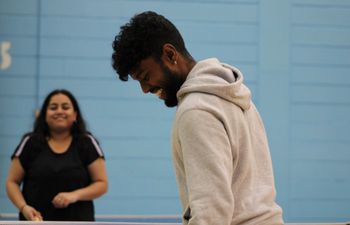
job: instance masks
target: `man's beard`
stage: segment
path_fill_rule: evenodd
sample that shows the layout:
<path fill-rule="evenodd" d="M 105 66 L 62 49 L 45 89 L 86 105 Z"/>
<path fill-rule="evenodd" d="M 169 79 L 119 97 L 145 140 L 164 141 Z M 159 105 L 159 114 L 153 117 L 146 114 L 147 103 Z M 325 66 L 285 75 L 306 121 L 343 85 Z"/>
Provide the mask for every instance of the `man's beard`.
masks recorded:
<path fill-rule="evenodd" d="M 165 97 L 164 101 L 166 106 L 168 107 L 172 107 L 177 106 L 178 102 L 177 97 L 176 95 L 179 90 L 184 82 L 186 78 L 181 78 L 183 77 L 179 75 L 172 72 L 162 63 L 161 62 L 161 67 L 163 71 L 165 82 L 164 80 L 164 84 L 162 88 L 165 93 Z"/>

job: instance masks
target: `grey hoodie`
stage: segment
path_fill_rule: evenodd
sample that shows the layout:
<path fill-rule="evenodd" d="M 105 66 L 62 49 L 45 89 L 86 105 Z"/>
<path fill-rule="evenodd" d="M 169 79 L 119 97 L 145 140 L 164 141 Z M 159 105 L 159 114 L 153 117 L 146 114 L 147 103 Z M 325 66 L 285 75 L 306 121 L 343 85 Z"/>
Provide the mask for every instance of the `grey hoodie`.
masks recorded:
<path fill-rule="evenodd" d="M 243 76 L 239 70 L 229 65 L 220 63 L 217 59 L 212 58 L 197 63 L 188 75 L 186 80 L 177 94 L 179 102 L 174 122 L 172 142 L 173 146 L 173 157 L 180 198 L 182 203 L 184 216 L 183 223 L 190 225 L 283 225 L 282 211 L 275 201 L 275 189 L 273 173 L 267 138 L 262 121 L 257 110 L 251 100 L 251 94 L 249 90 L 243 83 Z"/>

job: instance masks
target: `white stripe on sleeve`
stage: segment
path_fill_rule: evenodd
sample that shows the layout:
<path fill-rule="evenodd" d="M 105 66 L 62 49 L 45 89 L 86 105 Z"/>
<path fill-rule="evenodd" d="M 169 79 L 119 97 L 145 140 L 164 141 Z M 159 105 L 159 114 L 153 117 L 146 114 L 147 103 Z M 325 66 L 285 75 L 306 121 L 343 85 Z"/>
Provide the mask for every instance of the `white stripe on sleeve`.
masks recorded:
<path fill-rule="evenodd" d="M 100 147 L 95 139 L 92 135 L 87 135 L 91 140 L 96 150 L 101 157 L 104 156 L 102 151 Z"/>
<path fill-rule="evenodd" d="M 15 154 L 16 157 L 19 157 L 22 152 L 24 147 L 28 140 L 29 140 L 30 136 L 26 136 L 21 143 Z"/>

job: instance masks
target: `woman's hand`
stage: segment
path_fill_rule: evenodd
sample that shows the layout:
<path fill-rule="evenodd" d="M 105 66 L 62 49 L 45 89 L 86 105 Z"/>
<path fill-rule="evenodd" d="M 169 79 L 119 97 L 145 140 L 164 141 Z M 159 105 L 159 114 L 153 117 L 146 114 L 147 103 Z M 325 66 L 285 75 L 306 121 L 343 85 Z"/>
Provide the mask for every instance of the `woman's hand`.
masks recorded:
<path fill-rule="evenodd" d="M 32 207 L 28 205 L 26 205 L 22 207 L 21 212 L 25 218 L 29 221 L 43 221 L 43 219 L 40 212 L 35 209 Z"/>
<path fill-rule="evenodd" d="M 52 203 L 53 204 L 55 208 L 65 208 L 70 204 L 77 202 L 78 198 L 77 198 L 76 194 L 73 193 L 75 192 L 63 192 L 59 193 L 53 198 Z"/>

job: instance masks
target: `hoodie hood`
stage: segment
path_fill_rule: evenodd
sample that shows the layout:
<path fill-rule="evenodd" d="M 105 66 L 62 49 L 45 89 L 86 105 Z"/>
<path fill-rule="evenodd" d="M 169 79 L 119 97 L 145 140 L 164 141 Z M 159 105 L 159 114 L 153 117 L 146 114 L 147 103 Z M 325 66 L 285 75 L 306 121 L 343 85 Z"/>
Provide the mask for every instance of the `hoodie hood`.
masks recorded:
<path fill-rule="evenodd" d="M 179 102 L 188 94 L 194 92 L 198 92 L 210 94 L 215 95 L 226 100 L 231 102 L 237 105 L 244 110 L 250 109 L 251 99 L 251 95 L 250 91 L 243 83 L 243 76 L 241 72 L 236 68 L 227 64 L 220 63 L 218 59 L 212 58 L 198 62 L 192 69 L 188 75 L 185 82 L 181 87 L 177 94 L 177 97 Z"/>

